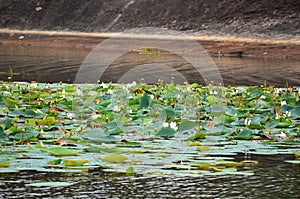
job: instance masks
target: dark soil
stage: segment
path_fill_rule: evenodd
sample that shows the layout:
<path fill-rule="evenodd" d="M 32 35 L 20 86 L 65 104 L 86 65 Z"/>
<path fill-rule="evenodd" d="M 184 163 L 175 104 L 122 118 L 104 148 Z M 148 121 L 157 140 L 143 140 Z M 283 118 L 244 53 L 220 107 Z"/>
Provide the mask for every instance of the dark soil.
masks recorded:
<path fill-rule="evenodd" d="M 300 0 L 193 0 L 90 0 L 57 0 L 53 1 L 47 0 L 1 0 L 0 5 L 0 28 L 17 29 L 56 30 L 70 31 L 93 32 L 117 32 L 136 27 L 163 27 L 175 30 L 191 32 L 198 32 L 205 35 L 231 35 L 245 37 L 266 37 L 299 36 L 300 30 Z"/>

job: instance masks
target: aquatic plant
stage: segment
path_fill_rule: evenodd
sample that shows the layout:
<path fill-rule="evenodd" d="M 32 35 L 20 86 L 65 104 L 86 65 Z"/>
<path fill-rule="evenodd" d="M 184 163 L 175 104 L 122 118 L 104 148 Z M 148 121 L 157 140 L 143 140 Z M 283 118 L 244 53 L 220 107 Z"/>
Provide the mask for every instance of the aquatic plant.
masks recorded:
<path fill-rule="evenodd" d="M 257 161 L 250 159 L 252 154 L 270 155 L 281 154 L 293 154 L 299 159 L 300 111 L 299 88 L 276 88 L 263 86 L 259 87 L 236 87 L 204 86 L 197 84 L 176 85 L 172 84 L 112 84 L 80 85 L 59 83 L 55 84 L 42 83 L 10 82 L 1 82 L 0 87 L 0 140 L 2 147 L 0 153 L 0 172 L 17 172 L 23 170 L 31 170 L 53 172 L 82 172 L 97 168 L 107 172 L 114 172 L 129 175 L 141 174 L 146 175 L 226 175 L 230 174 L 245 175 L 253 174 L 252 167 L 259 166 Z M 244 162 L 234 161 L 238 154 L 249 154 Z M 299 163 L 299 160 L 289 160 L 288 163 Z"/>

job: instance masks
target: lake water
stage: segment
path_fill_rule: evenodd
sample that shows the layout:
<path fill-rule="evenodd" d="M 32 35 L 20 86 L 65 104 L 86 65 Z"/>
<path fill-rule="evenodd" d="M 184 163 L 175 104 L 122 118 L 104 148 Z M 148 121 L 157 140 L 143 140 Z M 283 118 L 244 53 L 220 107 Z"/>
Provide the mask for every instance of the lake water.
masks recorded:
<path fill-rule="evenodd" d="M 252 160 L 259 160 L 259 165 L 254 168 L 254 175 L 250 176 L 236 175 L 191 177 L 159 176 L 142 176 L 130 177 L 113 175 L 96 170 L 85 173 L 47 173 L 24 171 L 18 173 L 0 174 L 0 198 L 300 198 L 300 166 L 283 162 L 294 157 L 290 156 L 278 155 L 275 156 L 252 156 Z M 11 75 L 13 81 L 23 81 L 60 82 L 60 81 L 73 83 L 81 65 L 90 51 L 89 49 L 73 48 L 56 48 L 25 46 L 1 46 L 0 51 L 0 79 L 5 80 Z M 217 68 L 225 85 L 262 85 L 266 79 L 268 85 L 285 86 L 287 81 L 289 85 L 300 86 L 300 60 L 277 59 L 271 58 L 229 57 L 213 57 L 212 61 Z M 157 56 L 134 52 L 130 52 L 116 60 L 106 69 L 101 78 L 102 81 L 118 81 L 152 77 L 152 81 L 160 75 L 170 80 L 174 76 L 174 81 L 181 80 L 203 83 L 203 79 L 187 62 L 176 55 L 169 54 Z M 65 181 L 75 183 L 71 186 L 51 188 L 47 187 L 38 188 L 25 186 L 25 184 L 42 181 Z M 242 153 L 236 160 L 243 160 L 244 156 Z M 134 65 L 145 65 L 137 70 Z M 125 73 L 128 78 L 123 79 Z"/>
<path fill-rule="evenodd" d="M 44 82 L 67 82 L 74 83 L 76 75 L 81 65 L 91 50 L 79 48 L 57 48 L 26 46 L 2 46 L 0 49 L 0 79 L 7 80 L 7 76 L 12 76 L 12 80 L 17 81 L 30 81 L 32 80 Z M 219 73 L 224 85 L 263 85 L 265 79 L 268 85 L 281 86 L 285 86 L 287 82 L 290 86 L 300 86 L 300 60 L 268 58 L 234 57 L 212 57 L 209 62 L 214 64 L 216 68 L 215 72 Z M 138 81 L 141 77 L 145 79 L 150 78 L 150 83 L 155 83 L 159 79 L 171 80 L 173 76 L 175 81 L 181 83 L 185 80 L 191 82 L 196 82 L 205 84 L 203 77 L 185 60 L 178 56 L 173 54 L 159 55 L 158 56 L 138 53 L 134 52 L 130 52 L 118 58 L 111 64 L 107 68 L 101 77 L 101 81 L 111 81 L 116 82 L 122 80 L 129 82 L 134 80 Z M 126 76 L 125 80 L 123 79 L 126 72 Z"/>
<path fill-rule="evenodd" d="M 0 174 L 0 197 L 3 198 L 233 198 L 276 198 L 280 199 L 293 198 L 299 198 L 300 194 L 300 169 L 299 165 L 284 163 L 284 160 L 292 159 L 292 156 L 277 155 L 275 156 L 252 156 L 251 158 L 260 162 L 258 166 L 254 168 L 255 174 L 251 176 L 235 175 L 194 177 L 156 176 L 157 177 L 149 176 L 132 177 L 111 175 L 97 170 L 86 173 L 80 173 L 76 174 L 72 173 L 48 173 L 26 172 L 7 174 Z M 28 187 L 24 185 L 34 182 L 40 182 L 43 181 L 64 181 L 74 183 L 73 185 L 66 187 Z M 244 156 L 241 156 L 237 159 L 242 160 Z"/>

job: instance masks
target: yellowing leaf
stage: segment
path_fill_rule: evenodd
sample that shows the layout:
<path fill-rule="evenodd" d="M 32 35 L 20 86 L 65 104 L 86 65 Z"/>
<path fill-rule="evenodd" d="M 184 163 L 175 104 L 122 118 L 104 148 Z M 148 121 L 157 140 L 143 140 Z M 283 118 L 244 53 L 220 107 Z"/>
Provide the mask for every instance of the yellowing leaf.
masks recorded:
<path fill-rule="evenodd" d="M 213 150 L 213 148 L 209 146 L 198 146 L 197 149 L 197 151 L 206 151 Z"/>
<path fill-rule="evenodd" d="M 8 162 L 0 162 L 0 168 L 9 167 L 10 165 L 10 163 Z"/>
<path fill-rule="evenodd" d="M 112 163 L 121 163 L 128 159 L 126 156 L 119 154 L 115 154 L 107 156 L 106 156 L 102 158 L 101 157 L 102 161 Z"/>
<path fill-rule="evenodd" d="M 89 160 L 85 159 L 67 159 L 63 160 L 63 161 L 66 167 L 67 166 L 81 166 L 89 162 Z"/>

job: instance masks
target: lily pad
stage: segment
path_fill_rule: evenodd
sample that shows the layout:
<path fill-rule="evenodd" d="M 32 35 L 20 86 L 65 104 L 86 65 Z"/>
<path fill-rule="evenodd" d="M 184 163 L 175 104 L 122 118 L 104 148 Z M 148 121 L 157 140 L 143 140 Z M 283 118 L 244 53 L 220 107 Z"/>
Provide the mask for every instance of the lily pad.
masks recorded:
<path fill-rule="evenodd" d="M 63 182 L 37 182 L 35 183 L 25 184 L 25 186 L 38 187 L 59 187 L 70 186 L 74 184 L 75 183 Z"/>
<path fill-rule="evenodd" d="M 79 152 L 80 154 L 80 150 L 68 149 L 69 148 L 59 147 L 53 147 L 44 149 L 41 150 L 49 153 L 52 155 L 57 156 L 73 156 L 78 154 Z"/>
<path fill-rule="evenodd" d="M 66 167 L 67 166 L 81 166 L 89 162 L 89 160 L 85 159 L 64 159 L 63 161 Z"/>
<path fill-rule="evenodd" d="M 101 159 L 102 161 L 110 163 L 121 163 L 128 159 L 128 157 L 124 155 L 120 154 L 112 154 L 114 155 L 109 155 L 102 158 Z"/>

